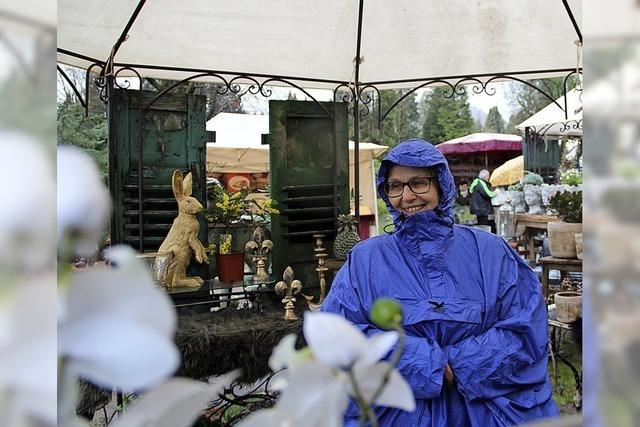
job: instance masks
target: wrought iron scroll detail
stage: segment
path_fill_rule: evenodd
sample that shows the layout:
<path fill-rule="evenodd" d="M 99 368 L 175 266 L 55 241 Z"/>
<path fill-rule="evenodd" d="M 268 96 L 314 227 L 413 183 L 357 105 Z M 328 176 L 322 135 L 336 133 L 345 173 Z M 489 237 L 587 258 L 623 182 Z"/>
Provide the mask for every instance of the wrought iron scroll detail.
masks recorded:
<path fill-rule="evenodd" d="M 398 104 L 420 89 L 426 88 L 430 86 L 439 86 L 445 88 L 442 95 L 446 98 L 451 98 L 457 95 L 464 95 L 470 86 L 474 94 L 485 94 L 491 96 L 495 95 L 497 89 L 491 84 L 500 81 L 508 80 L 518 82 L 527 86 L 537 91 L 567 114 L 567 107 L 561 105 L 549 94 L 535 85 L 527 81 L 515 76 L 506 74 L 497 74 L 492 76 L 488 80 L 483 81 L 476 77 L 469 76 L 458 79 L 455 83 L 442 79 L 430 79 L 409 90 L 397 99 L 381 116 L 380 121 L 381 123 Z M 571 76 L 578 73 L 575 69 L 569 73 L 565 78 L 563 90 L 566 95 L 567 92 L 567 84 Z M 582 90 L 579 85 L 575 85 L 577 90 Z M 374 87 L 372 84 L 365 87 Z M 579 74 L 583 74 L 580 70 Z"/>
<path fill-rule="evenodd" d="M 354 86 L 350 84 L 341 84 L 334 88 L 333 93 L 333 98 L 334 102 L 343 102 L 347 104 L 347 112 L 352 115 L 356 107 L 356 98 L 357 100 L 360 117 L 363 117 L 369 114 L 372 108 L 378 111 L 378 120 L 381 121 L 380 112 L 380 94 L 377 87 L 370 85 L 366 85 L 359 88 L 357 98 Z"/>
<path fill-rule="evenodd" d="M 319 101 L 306 90 L 300 86 L 290 81 L 280 78 L 269 78 L 261 82 L 249 75 L 238 75 L 229 80 L 217 73 L 207 72 L 203 72 L 185 78 L 176 82 L 167 88 L 158 93 L 144 108 L 145 110 L 150 108 L 155 102 L 167 93 L 173 90 L 179 86 L 192 80 L 207 77 L 218 79 L 220 81 L 214 82 L 220 86 L 216 89 L 218 94 L 223 95 L 230 92 L 236 94 L 240 93 L 241 89 L 241 84 L 249 84 L 248 91 L 253 94 L 259 94 L 267 98 L 272 95 L 272 90 L 267 85 L 273 82 L 279 82 L 292 87 L 302 92 L 321 108 L 328 118 L 333 119 L 333 114 Z"/>
<path fill-rule="evenodd" d="M 118 83 L 117 79 L 119 74 L 124 71 L 130 71 L 135 74 L 135 77 L 139 79 L 140 85 L 140 90 L 142 87 L 142 82 L 143 78 L 138 71 L 132 68 L 128 67 L 124 67 L 118 69 L 114 74 L 114 84 L 117 88 L 124 89 L 129 89 L 131 85 L 130 81 L 126 78 L 124 79 L 123 84 Z"/>
<path fill-rule="evenodd" d="M 87 68 L 85 76 L 85 98 L 87 101 L 85 109 L 85 116 L 89 115 L 88 114 L 89 104 L 89 84 L 91 77 L 91 73 L 94 68 L 98 68 L 100 71 L 97 77 L 93 78 L 93 84 L 99 88 L 100 92 L 99 96 L 101 101 L 104 103 L 108 103 L 108 97 L 106 92 L 107 84 L 107 80 L 105 76 L 105 70 L 104 65 L 97 63 L 93 63 Z"/>
<path fill-rule="evenodd" d="M 242 418 L 254 411 L 259 409 L 273 407 L 276 403 L 279 393 L 273 390 L 270 384 L 276 374 L 274 373 L 266 377 L 256 385 L 246 391 L 246 386 L 236 381 L 226 388 L 219 394 L 217 399 L 211 402 L 209 409 L 205 411 L 204 416 L 211 419 L 207 421 L 215 421 L 219 423 L 215 425 L 230 426 L 235 424 Z M 234 411 L 233 415 L 229 416 L 226 414 L 230 410 Z M 238 407 L 243 408 L 237 412 Z"/>
<path fill-rule="evenodd" d="M 361 118 L 369 114 L 370 110 L 371 110 L 369 106 L 372 105 L 378 112 L 378 121 L 381 122 L 381 117 L 380 104 L 381 100 L 380 93 L 377 87 L 370 85 L 365 85 L 360 88 L 358 98 L 360 102 L 359 105 L 359 113 Z M 374 92 L 376 96 L 371 96 Z M 373 104 L 376 103 L 377 105 Z"/>

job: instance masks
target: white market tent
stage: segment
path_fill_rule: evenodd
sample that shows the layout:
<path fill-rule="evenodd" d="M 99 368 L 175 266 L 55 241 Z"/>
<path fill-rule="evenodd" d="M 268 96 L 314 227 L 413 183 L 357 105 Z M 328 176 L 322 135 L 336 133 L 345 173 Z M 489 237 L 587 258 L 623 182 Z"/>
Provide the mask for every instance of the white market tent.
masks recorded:
<path fill-rule="evenodd" d="M 256 173 L 269 171 L 269 146 L 261 144 L 261 135 L 269 132 L 269 117 L 265 115 L 256 115 L 225 113 L 220 113 L 207 122 L 207 130 L 216 131 L 216 143 L 207 143 L 207 152 L 206 163 L 207 173 Z M 389 147 L 371 143 L 359 143 L 359 186 L 361 198 L 361 206 L 366 206 L 362 213 L 376 214 L 375 168 L 373 163 L 373 159 L 383 154 Z M 349 148 L 350 170 L 353 170 L 354 160 L 354 141 L 349 141 Z M 354 177 L 350 173 L 350 190 L 354 189 Z"/>
<path fill-rule="evenodd" d="M 515 127 L 522 130 L 528 127 L 532 129 L 537 133 L 541 135 L 556 136 L 562 135 L 571 136 L 582 136 L 582 91 L 573 89 L 562 96 L 539 111 Z M 565 106 L 565 99 L 566 97 L 567 115 L 565 118 L 565 112 L 557 105 Z"/>

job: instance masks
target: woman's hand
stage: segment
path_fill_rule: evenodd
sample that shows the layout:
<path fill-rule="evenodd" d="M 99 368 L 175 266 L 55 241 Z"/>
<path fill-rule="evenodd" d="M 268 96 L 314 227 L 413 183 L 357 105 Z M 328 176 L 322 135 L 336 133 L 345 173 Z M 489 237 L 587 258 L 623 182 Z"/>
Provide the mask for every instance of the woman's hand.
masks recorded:
<path fill-rule="evenodd" d="M 445 382 L 448 387 L 453 387 L 455 378 L 454 377 L 453 372 L 449 364 L 447 363 L 445 367 L 444 376 Z"/>

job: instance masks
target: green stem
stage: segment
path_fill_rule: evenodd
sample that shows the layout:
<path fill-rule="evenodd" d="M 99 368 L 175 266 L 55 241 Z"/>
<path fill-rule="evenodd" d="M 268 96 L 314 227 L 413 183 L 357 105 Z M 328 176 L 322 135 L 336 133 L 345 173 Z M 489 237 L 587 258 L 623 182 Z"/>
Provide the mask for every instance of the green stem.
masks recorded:
<path fill-rule="evenodd" d="M 392 372 L 399 361 L 402 354 L 405 346 L 405 342 L 406 338 L 405 333 L 402 327 L 398 325 L 395 329 L 399 333 L 399 338 L 398 343 L 392 354 L 389 364 L 389 366 L 383 376 L 382 381 L 373 395 L 371 400 L 368 406 L 371 406 L 375 402 L 382 392 L 387 383 Z"/>
<path fill-rule="evenodd" d="M 352 368 L 348 368 L 348 372 L 351 384 L 353 388 L 356 399 L 359 409 L 359 426 L 364 427 L 367 420 L 371 420 L 371 427 L 378 427 L 377 417 L 371 406 L 366 401 L 359 388 Z"/>

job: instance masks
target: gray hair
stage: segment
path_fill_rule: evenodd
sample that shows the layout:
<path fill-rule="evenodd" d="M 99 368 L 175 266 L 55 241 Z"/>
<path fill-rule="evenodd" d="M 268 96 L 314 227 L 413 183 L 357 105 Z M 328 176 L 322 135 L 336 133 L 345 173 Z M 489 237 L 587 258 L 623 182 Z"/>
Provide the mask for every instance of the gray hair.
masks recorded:
<path fill-rule="evenodd" d="M 487 180 L 490 178 L 490 174 L 488 170 L 484 169 L 483 169 L 479 172 L 478 176 L 482 179 Z"/>

